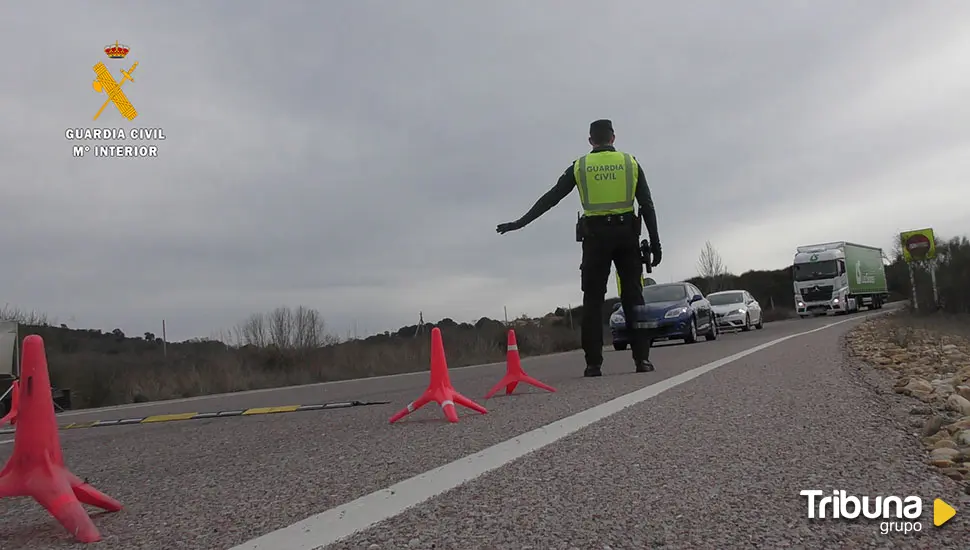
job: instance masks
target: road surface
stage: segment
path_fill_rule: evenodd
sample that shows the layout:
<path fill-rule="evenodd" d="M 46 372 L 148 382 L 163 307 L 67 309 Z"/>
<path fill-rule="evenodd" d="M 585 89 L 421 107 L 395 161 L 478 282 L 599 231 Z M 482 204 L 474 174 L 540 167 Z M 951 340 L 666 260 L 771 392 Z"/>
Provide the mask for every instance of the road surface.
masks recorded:
<path fill-rule="evenodd" d="M 504 364 L 451 370 L 456 389 L 489 408 L 486 416 L 462 409 L 459 424 L 447 425 L 433 404 L 392 426 L 386 420 L 426 388 L 426 373 L 60 414 L 61 422 L 348 400 L 389 400 L 391 404 L 346 409 L 72 430 L 60 433 L 68 468 L 123 503 L 125 510 L 110 515 L 91 511 L 104 539 L 96 548 L 108 550 L 173 549 L 306 550 L 315 549 L 573 549 L 850 547 L 966 548 L 967 514 L 962 512 L 942 528 L 933 527 L 931 502 L 936 497 L 961 505 L 959 487 L 924 467 L 918 440 L 886 419 L 892 413 L 844 368 L 839 337 L 867 315 L 769 323 L 760 331 L 722 335 L 719 341 L 664 345 L 653 350 L 656 373 L 633 374 L 629 352 L 607 352 L 603 378 L 582 379 L 583 360 L 579 352 L 523 360 L 525 371 L 559 390 L 554 394 L 523 388 L 510 397 L 481 398 L 504 372 Z M 920 532 L 881 534 L 878 520 L 808 520 L 805 489 L 844 490 L 857 496 L 920 495 L 925 502 Z M 81 548 L 31 499 L 0 499 L 0 549 Z M 0 443 L 0 459 L 5 461 L 13 447 Z"/>

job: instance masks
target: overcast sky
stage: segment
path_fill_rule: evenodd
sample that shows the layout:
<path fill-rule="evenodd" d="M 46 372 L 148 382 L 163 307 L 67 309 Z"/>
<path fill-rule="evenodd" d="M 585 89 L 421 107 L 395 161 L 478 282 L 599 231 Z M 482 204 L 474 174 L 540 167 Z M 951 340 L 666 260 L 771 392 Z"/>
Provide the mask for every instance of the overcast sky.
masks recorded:
<path fill-rule="evenodd" d="M 336 333 L 374 333 L 425 319 L 494 317 L 543 314 L 560 305 L 580 304 L 580 247 L 574 240 L 577 193 L 523 230 L 498 236 L 494 225 L 520 217 L 574 159 L 586 152 L 589 121 L 613 118 L 619 147 L 636 155 L 644 167 L 657 208 L 665 261 L 654 273 L 661 281 L 694 276 L 699 250 L 710 239 L 733 272 L 784 267 L 799 244 L 845 239 L 889 248 L 898 231 L 929 226 L 946 235 L 970 233 L 970 39 L 970 2 L 737 1 L 700 3 L 539 1 L 275 2 L 160 2 L 17 2 L 0 7 L 0 40 L 9 61 L 0 83 L 2 186 L 0 237 L 5 260 L 1 303 L 41 311 L 72 326 L 158 333 L 164 317 L 171 340 L 210 336 L 256 311 L 303 304 L 320 310 Z M 159 127 L 165 131 L 158 158 L 73 158 L 66 128 Z M 96 123 L 91 119 L 106 97 L 90 87 L 98 60 L 115 74 L 139 62 L 124 91 L 140 115 L 130 123 L 110 104 Z M 125 61 L 108 60 L 102 47 L 117 40 L 132 47 Z"/>

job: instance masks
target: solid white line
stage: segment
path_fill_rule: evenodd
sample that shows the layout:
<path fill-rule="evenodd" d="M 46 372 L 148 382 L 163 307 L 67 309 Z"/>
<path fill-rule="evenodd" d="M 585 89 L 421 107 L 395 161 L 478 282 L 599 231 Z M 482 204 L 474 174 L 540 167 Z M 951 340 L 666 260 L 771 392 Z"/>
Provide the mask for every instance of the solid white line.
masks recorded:
<path fill-rule="evenodd" d="M 4 440 L 0 441 L 0 445 L 13 443 L 14 441 L 14 439 L 10 439 L 8 440 Z"/>
<path fill-rule="evenodd" d="M 385 520 L 395 517 L 408 509 L 540 449 L 629 407 L 642 402 L 718 368 L 793 338 L 821 331 L 847 322 L 861 320 L 865 317 L 854 317 L 827 324 L 818 328 L 782 337 L 693 369 L 580 412 L 388 487 L 246 542 L 229 550 L 306 550 L 317 549 L 344 539 Z"/>

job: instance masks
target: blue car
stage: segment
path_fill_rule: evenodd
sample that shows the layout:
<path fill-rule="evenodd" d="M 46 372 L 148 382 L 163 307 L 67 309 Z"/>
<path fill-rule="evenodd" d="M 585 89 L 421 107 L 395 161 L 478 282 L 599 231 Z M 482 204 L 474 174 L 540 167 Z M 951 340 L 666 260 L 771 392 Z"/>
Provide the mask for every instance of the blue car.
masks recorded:
<path fill-rule="evenodd" d="M 697 342 L 701 335 L 708 341 L 716 340 L 719 332 L 711 304 L 693 284 L 683 282 L 645 286 L 643 290 L 645 305 L 640 311 L 639 321 L 646 324 L 651 340 L 682 340 L 687 344 Z M 615 350 L 625 350 L 630 342 L 626 324 L 626 318 L 621 304 L 617 303 L 609 322 Z"/>

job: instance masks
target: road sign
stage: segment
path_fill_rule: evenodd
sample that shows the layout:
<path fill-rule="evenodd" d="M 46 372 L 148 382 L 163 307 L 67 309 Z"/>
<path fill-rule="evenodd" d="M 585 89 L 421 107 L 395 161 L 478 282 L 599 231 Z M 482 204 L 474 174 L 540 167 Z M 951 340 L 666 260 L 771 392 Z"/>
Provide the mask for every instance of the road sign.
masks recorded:
<path fill-rule="evenodd" d="M 908 263 L 915 261 L 930 260 L 936 258 L 936 251 L 934 234 L 931 228 L 915 230 L 900 233 L 900 241 L 904 260 Z"/>

